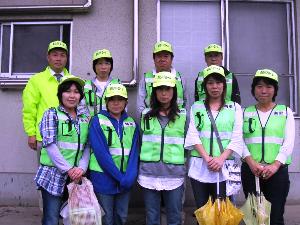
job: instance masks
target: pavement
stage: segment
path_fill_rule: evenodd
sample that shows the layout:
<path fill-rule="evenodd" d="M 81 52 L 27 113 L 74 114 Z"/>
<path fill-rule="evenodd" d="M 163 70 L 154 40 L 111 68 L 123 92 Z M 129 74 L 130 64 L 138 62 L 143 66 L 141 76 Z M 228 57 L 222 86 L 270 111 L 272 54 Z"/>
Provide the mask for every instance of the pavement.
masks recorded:
<path fill-rule="evenodd" d="M 41 213 L 38 207 L 15 207 L 10 206 L 6 207 L 0 207 L 0 225 L 41 225 Z M 300 205 L 286 205 L 285 212 L 285 225 L 300 225 Z M 145 225 L 145 216 L 143 208 L 129 208 L 129 212 L 128 219 L 126 225 Z M 184 207 L 185 221 L 184 225 L 197 225 L 196 219 L 192 216 L 194 209 L 193 207 Z M 162 220 L 162 225 L 166 224 L 164 217 Z"/>

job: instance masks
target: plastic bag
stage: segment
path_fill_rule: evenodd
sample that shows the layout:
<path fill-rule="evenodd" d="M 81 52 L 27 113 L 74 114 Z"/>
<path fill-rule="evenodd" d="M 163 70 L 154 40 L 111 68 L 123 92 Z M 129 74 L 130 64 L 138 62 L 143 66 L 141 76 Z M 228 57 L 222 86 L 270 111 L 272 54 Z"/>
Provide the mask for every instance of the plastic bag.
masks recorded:
<path fill-rule="evenodd" d="M 228 177 L 226 181 L 226 195 L 229 196 L 233 195 L 238 194 L 240 190 L 242 185 L 241 182 L 241 167 L 237 159 L 233 159 L 235 160 L 226 160 L 226 161 L 225 165 L 228 171 Z"/>
<path fill-rule="evenodd" d="M 94 193 L 92 184 L 87 178 L 83 177 L 81 184 L 77 184 L 73 182 L 68 185 L 69 198 L 68 199 L 69 215 L 70 225 L 102 225 L 101 216 L 102 218 L 102 212 L 100 206 Z"/>

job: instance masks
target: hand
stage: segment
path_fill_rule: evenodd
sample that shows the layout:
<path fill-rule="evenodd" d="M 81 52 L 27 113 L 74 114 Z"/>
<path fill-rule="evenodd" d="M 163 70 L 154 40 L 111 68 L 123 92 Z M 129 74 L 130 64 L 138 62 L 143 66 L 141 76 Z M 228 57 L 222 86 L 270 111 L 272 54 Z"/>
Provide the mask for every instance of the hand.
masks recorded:
<path fill-rule="evenodd" d="M 37 145 L 36 136 L 28 136 L 28 145 L 32 150 L 36 150 L 37 149 Z"/>
<path fill-rule="evenodd" d="M 263 166 L 255 161 L 251 158 L 250 160 L 250 158 L 247 160 L 246 161 L 250 168 L 252 172 L 256 177 L 260 177 L 262 173 L 263 169 L 264 171 L 264 166 Z"/>
<path fill-rule="evenodd" d="M 78 167 L 73 167 L 75 168 L 71 168 L 68 172 L 68 174 L 71 179 L 71 180 L 76 181 L 80 180 L 84 173 L 83 169 L 82 169 Z"/>
<path fill-rule="evenodd" d="M 266 180 L 273 176 L 278 170 L 280 168 L 281 164 L 279 161 L 275 161 L 274 163 L 263 167 L 265 168 L 263 169 L 261 175 L 262 173 L 262 179 L 265 179 Z"/>
<path fill-rule="evenodd" d="M 217 157 L 211 158 L 213 159 L 208 162 L 208 166 L 209 170 L 211 170 L 215 172 L 217 172 L 221 170 L 223 166 L 225 159 L 222 157 L 221 156 Z"/>

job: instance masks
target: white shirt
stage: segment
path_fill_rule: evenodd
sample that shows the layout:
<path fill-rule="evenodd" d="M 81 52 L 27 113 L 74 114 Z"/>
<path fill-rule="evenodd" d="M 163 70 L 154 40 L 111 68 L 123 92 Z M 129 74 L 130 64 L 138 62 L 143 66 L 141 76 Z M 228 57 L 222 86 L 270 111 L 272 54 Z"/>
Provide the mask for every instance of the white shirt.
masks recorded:
<path fill-rule="evenodd" d="M 181 186 L 184 182 L 184 178 L 165 178 L 151 177 L 140 175 L 139 174 L 137 182 L 143 187 L 148 189 L 157 190 L 155 191 L 169 190 L 173 190 Z"/>
<path fill-rule="evenodd" d="M 93 82 L 94 84 L 97 88 L 97 93 L 95 93 L 99 96 L 102 96 L 106 87 L 108 83 L 108 80 L 103 82 L 102 82 L 97 79 L 96 78 Z"/>
<path fill-rule="evenodd" d="M 279 161 L 284 165 L 287 159 L 292 153 L 294 145 L 295 133 L 295 122 L 292 110 L 288 107 L 287 108 L 287 117 L 285 129 L 285 137 L 283 143 L 275 160 Z M 272 109 L 266 112 L 263 112 L 257 109 L 261 123 L 262 127 L 265 127 L 267 121 Z M 243 153 L 242 157 L 244 158 L 251 155 L 245 143 L 243 143 Z"/>
<path fill-rule="evenodd" d="M 207 164 L 203 158 L 195 157 L 190 157 L 188 173 L 188 176 L 200 182 L 209 183 L 216 183 L 218 178 L 217 179 L 218 173 L 214 172 L 208 169 Z M 234 125 L 231 139 L 226 149 L 230 149 L 234 151 L 233 152 L 234 157 L 239 157 L 242 153 L 243 142 L 242 135 L 242 127 L 243 123 L 242 112 L 241 106 L 237 103 L 235 103 L 236 108 Z M 202 144 L 199 135 L 198 131 L 195 125 L 194 116 L 191 108 L 190 113 L 190 121 L 185 141 L 185 148 L 189 150 L 195 149 L 194 145 L 198 144 Z M 228 177 L 228 172 L 224 164 L 221 171 L 219 174 L 219 182 L 225 181 Z M 215 119 L 219 111 L 212 111 L 213 116 Z"/>

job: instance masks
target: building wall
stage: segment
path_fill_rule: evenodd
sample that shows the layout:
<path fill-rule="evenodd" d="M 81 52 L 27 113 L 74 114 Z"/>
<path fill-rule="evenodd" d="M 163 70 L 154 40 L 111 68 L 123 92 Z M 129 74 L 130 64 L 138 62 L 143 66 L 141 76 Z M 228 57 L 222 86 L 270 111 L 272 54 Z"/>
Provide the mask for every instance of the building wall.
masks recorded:
<path fill-rule="evenodd" d="M 88 12 L 79 13 L 49 14 L 20 14 L 16 15 L 12 14 L 0 15 L 0 20 L 12 20 L 45 19 L 49 18 L 56 19 L 72 19 L 73 23 L 72 46 L 72 66 L 71 70 L 73 74 L 89 79 L 94 76 L 91 59 L 94 51 L 98 49 L 105 48 L 110 49 L 113 55 L 114 63 L 114 68 L 112 76 L 119 77 L 123 80 L 128 80 L 132 77 L 133 55 L 133 0 L 122 1 L 118 0 L 98 0 L 93 2 L 92 6 Z M 23 88 L 18 89 L 0 89 L 0 103 L 1 107 L 0 116 L 0 129 L 1 133 L 0 140 L 0 205 L 37 205 L 37 194 L 33 180 L 37 165 L 35 152 L 31 150 L 27 147 L 27 138 L 23 131 L 21 112 L 22 108 L 22 102 L 21 97 Z M 139 75 L 153 68 L 152 49 L 153 45 L 156 41 L 156 8 L 157 0 L 139 0 Z M 300 203 L 300 197 L 296 190 L 300 188 L 300 155 L 299 148 L 300 144 L 299 119 L 296 119 L 296 142 L 294 156 L 294 163 L 291 167 L 291 189 L 288 201 L 291 203 Z M 129 88 L 129 101 L 128 110 L 130 114 L 137 118 L 135 110 L 136 104 L 137 87 Z M 135 194 L 130 204 L 135 205 L 142 205 L 142 197 L 139 188 L 135 186 Z M 186 204 L 190 205 L 194 203 L 189 183 L 188 181 L 188 187 L 186 193 Z M 297 38 L 298 53 L 300 52 L 299 41 L 300 35 L 298 31 Z M 300 13 L 297 13 L 297 24 L 300 24 Z M 296 4 L 297 12 L 300 12 L 300 5 Z M 299 57 L 297 57 L 298 65 L 300 65 Z M 240 199 L 243 198 L 241 194 Z"/>

